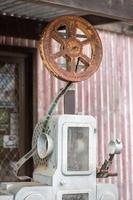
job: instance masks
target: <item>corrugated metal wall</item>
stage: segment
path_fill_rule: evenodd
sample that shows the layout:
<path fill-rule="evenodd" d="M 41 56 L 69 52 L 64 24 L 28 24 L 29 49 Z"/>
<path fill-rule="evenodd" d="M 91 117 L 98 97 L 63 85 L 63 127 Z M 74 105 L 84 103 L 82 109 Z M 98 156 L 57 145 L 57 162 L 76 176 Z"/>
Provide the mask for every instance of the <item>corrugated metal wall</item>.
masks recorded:
<path fill-rule="evenodd" d="M 102 63 L 100 68 L 94 76 L 93 76 L 87 81 L 75 84 L 75 93 L 76 113 L 83 114 L 89 114 L 94 116 L 97 120 L 97 125 L 98 145 L 97 147 L 98 163 L 102 163 L 107 155 L 107 150 L 106 146 L 110 139 L 120 138 L 122 140 L 124 148 L 122 154 L 115 159 L 115 163 L 113 164 L 112 171 L 116 172 L 117 171 L 119 172 L 119 176 L 114 178 L 109 178 L 105 180 L 102 180 L 102 182 L 109 182 L 118 183 L 119 190 L 120 194 L 120 200 L 133 200 L 133 194 L 132 190 L 133 186 L 133 139 L 132 137 L 133 127 L 133 70 L 132 66 L 133 62 L 133 37 L 102 31 L 100 31 L 100 36 L 102 40 L 104 53 Z M 64 83 L 51 76 L 47 70 L 43 68 L 39 53 L 38 54 L 37 67 L 38 85 L 38 118 L 41 118 L 47 111 L 49 106 L 58 90 L 63 87 Z M 63 113 L 63 100 L 58 107 L 55 113 Z M 35 41 L 27 41 L 28 45 L 21 45 L 24 46 L 35 46 Z M 4 42 L 0 37 L 0 43 L 5 44 L 11 44 L 5 38 Z M 23 44 L 23 40 L 20 40 L 19 44 Z M 11 43 L 13 45 L 15 44 Z"/>
<path fill-rule="evenodd" d="M 114 178 L 109 178 L 105 180 L 99 180 L 102 182 L 112 182 L 118 184 L 120 195 L 120 200 L 132 200 L 133 198 L 132 190 L 133 186 L 133 140 L 132 136 L 133 128 L 133 66 L 132 68 L 133 60 L 133 38 L 123 35 L 102 31 L 100 31 L 100 36 L 102 40 L 103 46 L 103 58 L 101 66 L 97 73 L 93 76 L 87 81 L 82 82 L 75 84 L 75 89 L 76 113 L 83 114 L 89 114 L 94 116 L 97 120 L 97 130 L 98 140 L 97 145 L 98 149 L 97 153 L 98 157 L 98 163 L 102 163 L 107 155 L 107 145 L 111 138 L 112 139 L 120 138 L 123 143 L 123 151 L 121 155 L 116 158 L 112 168 L 113 172 L 119 171 L 119 176 Z M 51 76 L 42 66 L 41 60 L 39 56 L 38 58 L 39 65 L 38 72 L 38 98 L 39 96 L 38 103 L 39 119 L 47 111 L 50 103 L 57 92 L 64 84 L 63 82 L 59 81 Z M 58 105 L 57 113 L 63 113 L 63 100 L 60 107 Z"/>
<path fill-rule="evenodd" d="M 37 46 L 37 42 L 34 40 L 26 39 L 16 38 L 12 37 L 0 36 L 0 45 L 2 45 L 7 46 L 5 45 L 10 46 L 23 47 L 32 48 L 36 48 Z"/>

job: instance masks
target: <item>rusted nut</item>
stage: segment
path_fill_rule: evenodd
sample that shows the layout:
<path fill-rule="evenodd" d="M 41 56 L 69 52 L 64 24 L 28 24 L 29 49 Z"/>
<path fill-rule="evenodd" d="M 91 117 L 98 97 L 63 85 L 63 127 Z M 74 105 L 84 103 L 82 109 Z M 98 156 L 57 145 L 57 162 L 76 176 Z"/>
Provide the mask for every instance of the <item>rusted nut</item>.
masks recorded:
<path fill-rule="evenodd" d="M 97 71 L 101 62 L 102 56 L 102 46 L 101 41 L 97 32 L 93 26 L 87 21 L 80 17 L 74 16 L 61 16 L 56 19 L 49 24 L 44 30 L 40 42 L 40 53 L 44 64 L 50 72 L 60 79 L 65 81 L 69 81 L 74 82 L 81 81 L 89 78 L 93 74 Z M 63 65 L 59 63 L 63 58 L 63 62 L 64 61 Z M 57 52 L 55 50 L 58 45 Z M 87 51 L 90 52 L 88 56 Z"/>

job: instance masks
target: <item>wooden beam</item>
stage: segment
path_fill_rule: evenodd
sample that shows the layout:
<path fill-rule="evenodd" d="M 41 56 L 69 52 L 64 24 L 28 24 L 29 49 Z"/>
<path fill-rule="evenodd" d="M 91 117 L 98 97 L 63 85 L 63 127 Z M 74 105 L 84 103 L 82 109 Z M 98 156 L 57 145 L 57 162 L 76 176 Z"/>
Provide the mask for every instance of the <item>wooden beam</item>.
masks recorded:
<path fill-rule="evenodd" d="M 112 32 L 116 33 L 120 33 L 121 35 L 121 33 L 125 35 L 132 36 L 133 36 L 133 25 L 130 25 L 126 23 L 122 22 L 118 23 L 105 24 L 96 26 L 98 30 L 103 30 Z"/>
<path fill-rule="evenodd" d="M 41 35 L 42 30 L 47 24 L 47 22 L 43 21 L 28 19 L 9 16 L 0 15 L 0 35 L 16 37 L 31 39 L 38 40 L 40 37 L 40 33 Z"/>
<path fill-rule="evenodd" d="M 53 0 L 40 0 L 38 1 L 53 5 L 66 7 L 69 8 L 77 9 L 78 12 L 78 10 L 87 11 L 89 15 L 90 14 L 91 14 L 99 16 L 108 17 L 114 19 L 123 21 L 131 23 L 133 23 L 133 1 L 131 0 L 92 0 Z M 31 0 L 34 2 L 35 2 L 35 0 Z"/>
<path fill-rule="evenodd" d="M 0 15 L 0 35 L 2 35 L 11 37 L 16 37 L 38 40 L 40 39 L 40 34 L 41 36 L 42 31 L 47 24 L 49 22 L 44 21 L 28 19 L 23 18 L 19 17 L 10 16 L 4 15 Z M 114 22 L 114 20 L 105 18 L 104 17 L 100 17 L 91 15 L 86 15 L 88 16 L 82 16 L 86 19 L 92 24 L 95 25 L 103 24 L 107 23 Z"/>
<path fill-rule="evenodd" d="M 85 16 L 81 16 L 93 25 L 99 25 L 108 24 L 116 22 L 119 22 L 119 20 L 117 20 L 109 18 L 99 16 L 91 15 L 83 15 Z"/>

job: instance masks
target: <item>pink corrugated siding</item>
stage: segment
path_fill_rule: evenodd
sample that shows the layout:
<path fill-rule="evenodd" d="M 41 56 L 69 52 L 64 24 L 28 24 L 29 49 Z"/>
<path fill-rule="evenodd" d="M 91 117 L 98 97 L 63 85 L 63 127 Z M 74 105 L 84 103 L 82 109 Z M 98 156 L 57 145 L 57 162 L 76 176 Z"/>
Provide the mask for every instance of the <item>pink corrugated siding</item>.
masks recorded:
<path fill-rule="evenodd" d="M 37 47 L 37 42 L 35 40 L 25 39 L 10 37 L 0 36 L 0 45 L 4 45 L 15 46 L 22 47 L 33 48 Z"/>
<path fill-rule="evenodd" d="M 109 178 L 105 180 L 101 180 L 101 182 L 112 182 L 118 184 L 120 195 L 120 200 L 132 200 L 133 198 L 132 190 L 133 186 L 133 139 L 132 135 L 133 129 L 133 63 L 133 38 L 121 34 L 117 34 L 103 31 L 99 31 L 100 35 L 103 45 L 103 58 L 101 66 L 97 73 L 88 80 L 80 83 L 75 83 L 75 92 L 76 96 L 75 103 L 76 103 L 75 108 L 76 113 L 83 114 L 90 114 L 97 118 L 97 133 L 98 137 L 97 146 L 98 151 L 97 152 L 97 162 L 102 163 L 107 155 L 107 145 L 110 139 L 120 138 L 122 140 L 124 148 L 122 154 L 116 158 L 111 170 L 115 172 L 118 171 L 119 173 L 119 177 Z M 47 87 L 51 88 L 51 100 L 57 91 L 63 84 L 61 81 L 57 80 L 50 75 L 50 79 L 48 82 L 48 74 L 46 80 L 44 76 L 44 83 L 43 81 L 44 88 Z M 47 99 L 44 101 L 39 98 L 44 104 L 48 106 L 50 102 L 49 97 L 50 94 L 47 88 L 44 92 Z M 60 109 L 59 113 L 63 113 L 63 107 L 59 106 L 57 114 Z M 44 74 L 47 73 L 45 68 L 44 70 L 43 68 Z M 38 78 L 40 73 L 38 67 Z M 45 114 L 46 109 L 43 111 Z M 40 118 L 42 115 L 39 114 Z"/>
<path fill-rule="evenodd" d="M 133 139 L 132 135 L 133 131 L 133 37 L 102 31 L 99 31 L 100 35 L 103 45 L 103 59 L 100 68 L 95 75 L 94 75 L 88 80 L 80 83 L 76 83 L 74 87 L 75 89 L 75 109 L 76 113 L 83 114 L 89 114 L 94 116 L 97 120 L 97 133 L 98 137 L 97 144 L 97 163 L 102 163 L 107 155 L 107 144 L 110 139 L 120 138 L 122 140 L 124 148 L 122 154 L 115 159 L 115 163 L 113 164 L 112 171 L 116 172 L 117 171 L 119 172 L 119 176 L 114 178 L 109 178 L 105 180 L 100 180 L 103 182 L 110 182 L 117 183 L 119 188 L 120 196 L 120 200 L 133 200 L 133 194 L 132 190 L 133 186 Z M 38 89 L 38 118 L 41 118 L 47 111 L 49 106 L 56 94 L 59 89 L 63 87 L 64 83 L 51 76 L 47 70 L 42 66 L 42 62 L 38 53 L 37 65 Z M 35 47 L 36 45 L 35 41 L 24 40 L 11 38 L 0 37 L 0 44 L 9 45 Z M 63 105 L 63 101 L 61 101 L 55 113 L 63 113 L 64 110 Z"/>

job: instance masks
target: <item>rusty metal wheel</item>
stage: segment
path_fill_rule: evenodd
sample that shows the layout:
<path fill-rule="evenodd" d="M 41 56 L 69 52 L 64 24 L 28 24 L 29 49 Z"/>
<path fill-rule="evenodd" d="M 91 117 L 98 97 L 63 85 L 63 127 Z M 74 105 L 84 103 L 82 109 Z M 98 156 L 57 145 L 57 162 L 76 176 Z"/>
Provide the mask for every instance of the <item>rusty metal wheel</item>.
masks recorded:
<path fill-rule="evenodd" d="M 51 22 L 44 30 L 40 42 L 40 51 L 43 62 L 47 68 L 49 70 L 57 77 L 62 80 L 75 82 L 84 80 L 89 78 L 92 74 L 96 72 L 101 62 L 102 56 L 102 44 L 97 32 L 92 25 L 82 18 L 75 16 L 62 16 Z"/>

